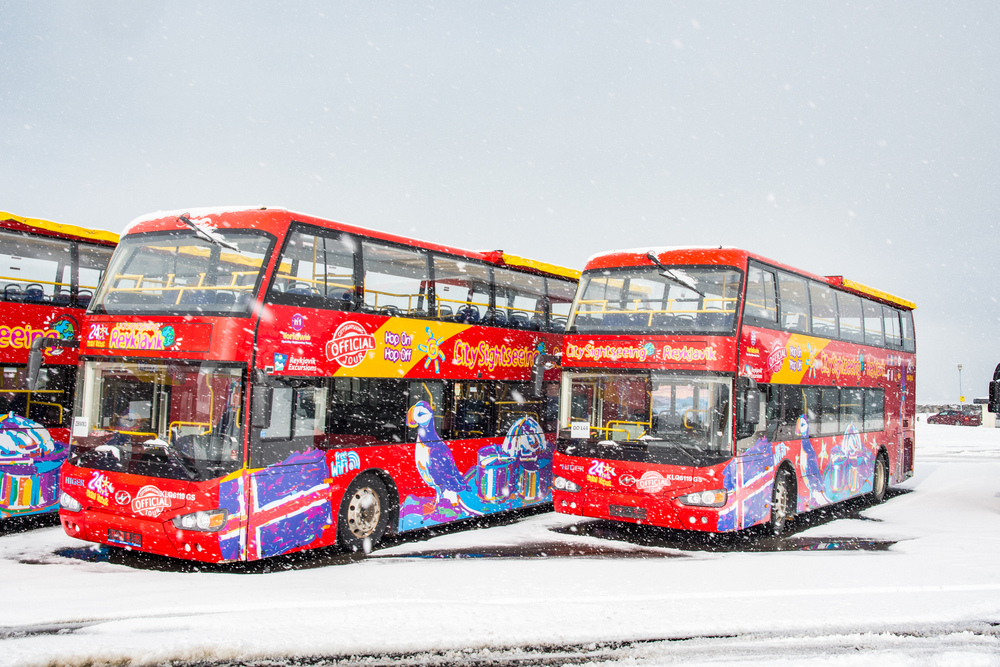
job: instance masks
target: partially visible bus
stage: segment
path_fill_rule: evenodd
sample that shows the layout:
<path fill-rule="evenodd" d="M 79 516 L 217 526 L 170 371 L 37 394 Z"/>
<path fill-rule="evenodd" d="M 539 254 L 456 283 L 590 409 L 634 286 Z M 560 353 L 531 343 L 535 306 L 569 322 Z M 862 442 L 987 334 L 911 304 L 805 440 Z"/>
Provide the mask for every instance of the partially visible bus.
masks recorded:
<path fill-rule="evenodd" d="M 71 457 L 63 472 L 62 522 L 69 536 L 171 556 L 213 562 L 257 559 L 335 543 L 354 550 L 375 543 L 388 531 L 403 531 L 551 501 L 551 464 L 558 408 L 558 370 L 540 365 L 557 354 L 580 273 L 500 252 L 476 252 L 410 239 L 279 209 L 208 209 L 140 218 L 127 229 L 86 317 L 81 344 L 81 382 L 74 411 Z"/>
<path fill-rule="evenodd" d="M 554 506 L 561 513 L 709 532 L 733 531 L 767 523 L 779 535 L 792 515 L 867 493 L 881 502 L 889 486 L 913 475 L 916 359 L 911 302 L 843 278 L 814 275 L 739 249 L 720 248 L 667 248 L 607 253 L 593 257 L 584 269 L 564 343 L 558 448 L 554 461 Z"/>
<path fill-rule="evenodd" d="M 115 234 L 0 212 L 0 518 L 58 511 L 58 468 L 67 456 L 73 391 L 76 377 L 77 354 L 75 348 L 49 348 L 35 391 L 29 391 L 26 382 L 28 353 L 33 341 L 46 336 L 69 341 L 78 337 L 81 316 L 97 287 L 119 237 Z"/>

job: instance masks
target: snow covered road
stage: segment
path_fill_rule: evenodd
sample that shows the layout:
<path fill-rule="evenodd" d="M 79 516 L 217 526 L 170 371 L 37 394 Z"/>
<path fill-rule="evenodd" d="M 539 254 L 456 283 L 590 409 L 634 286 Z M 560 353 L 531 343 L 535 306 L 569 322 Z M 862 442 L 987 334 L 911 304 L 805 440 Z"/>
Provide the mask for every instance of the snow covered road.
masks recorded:
<path fill-rule="evenodd" d="M 713 538 L 686 542 L 668 531 L 623 531 L 619 527 L 547 513 L 522 518 L 514 523 L 402 542 L 362 560 L 325 553 L 254 569 L 201 571 L 158 560 L 116 562 L 53 527 L 0 536 L 0 575 L 6 603 L 0 609 L 0 665 L 189 662 L 318 656 L 391 656 L 372 663 L 571 664 L 625 660 L 643 664 L 871 664 L 1000 665 L 1000 430 L 918 424 L 917 474 L 882 506 L 867 508 L 855 503 L 826 516 L 800 517 L 795 534 L 780 543 Z"/>

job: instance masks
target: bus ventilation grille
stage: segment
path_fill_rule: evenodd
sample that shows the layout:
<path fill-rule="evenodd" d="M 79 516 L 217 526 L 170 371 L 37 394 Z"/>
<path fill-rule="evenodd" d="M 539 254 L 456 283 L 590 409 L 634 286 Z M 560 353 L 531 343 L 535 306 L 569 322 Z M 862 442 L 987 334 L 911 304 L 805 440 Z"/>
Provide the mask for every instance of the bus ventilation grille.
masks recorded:
<path fill-rule="evenodd" d="M 613 517 L 618 517 L 645 520 L 647 517 L 647 510 L 644 508 L 624 506 L 609 504 L 609 515 Z"/>

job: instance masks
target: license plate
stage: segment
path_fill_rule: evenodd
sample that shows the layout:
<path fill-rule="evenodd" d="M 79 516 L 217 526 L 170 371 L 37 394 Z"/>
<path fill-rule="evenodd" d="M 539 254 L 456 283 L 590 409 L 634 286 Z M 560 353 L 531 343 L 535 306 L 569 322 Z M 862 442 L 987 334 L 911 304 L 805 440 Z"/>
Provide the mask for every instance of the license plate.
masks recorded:
<path fill-rule="evenodd" d="M 609 507 L 609 515 L 613 517 L 629 518 L 641 520 L 645 520 L 647 517 L 647 510 L 644 508 L 615 505 L 611 504 Z"/>
<path fill-rule="evenodd" d="M 109 528 L 107 531 L 107 539 L 109 543 L 135 547 L 142 547 L 142 535 L 139 533 Z"/>

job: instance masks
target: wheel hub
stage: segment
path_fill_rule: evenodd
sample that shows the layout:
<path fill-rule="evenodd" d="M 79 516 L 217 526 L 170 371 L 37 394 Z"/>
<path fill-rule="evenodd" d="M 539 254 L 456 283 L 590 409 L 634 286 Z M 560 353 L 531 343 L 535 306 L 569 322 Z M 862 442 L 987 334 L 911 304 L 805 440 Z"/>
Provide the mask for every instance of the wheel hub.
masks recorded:
<path fill-rule="evenodd" d="M 381 514 L 381 509 L 378 494 L 368 486 L 357 490 L 351 498 L 347 513 L 347 525 L 352 534 L 359 539 L 370 536 L 376 530 Z"/>

